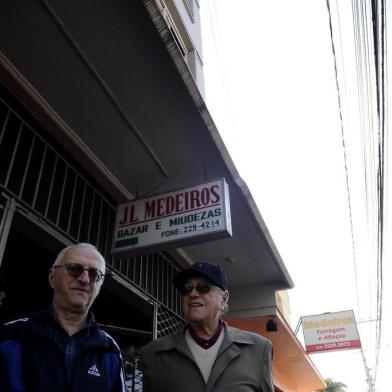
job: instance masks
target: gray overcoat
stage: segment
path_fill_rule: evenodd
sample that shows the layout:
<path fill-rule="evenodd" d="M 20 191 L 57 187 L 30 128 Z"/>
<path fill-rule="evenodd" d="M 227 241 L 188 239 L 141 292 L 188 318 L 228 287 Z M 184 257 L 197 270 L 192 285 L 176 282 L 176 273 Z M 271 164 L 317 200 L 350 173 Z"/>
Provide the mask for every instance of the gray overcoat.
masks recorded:
<path fill-rule="evenodd" d="M 184 331 L 161 338 L 146 345 L 142 350 L 141 362 L 143 374 L 143 392 L 273 392 L 272 371 L 272 345 L 270 341 L 259 335 L 233 328 L 225 325 L 225 335 L 214 364 L 207 384 L 206 384 L 185 340 Z"/>

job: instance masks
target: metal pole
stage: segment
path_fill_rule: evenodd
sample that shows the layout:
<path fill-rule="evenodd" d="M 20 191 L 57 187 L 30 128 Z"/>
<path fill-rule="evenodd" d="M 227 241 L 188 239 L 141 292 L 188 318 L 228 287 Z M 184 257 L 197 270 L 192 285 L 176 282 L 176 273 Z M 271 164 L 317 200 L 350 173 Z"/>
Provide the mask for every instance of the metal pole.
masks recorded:
<path fill-rule="evenodd" d="M 367 377 L 366 379 L 368 386 L 368 392 L 374 392 L 374 385 L 372 376 L 370 374 L 369 368 L 368 368 L 366 360 L 363 349 L 361 346 L 361 353 L 364 365 L 366 376 Z"/>
<path fill-rule="evenodd" d="M 295 335 L 297 335 L 298 332 L 301 324 L 302 324 L 302 318 L 300 318 L 296 327 L 295 331 Z"/>
<path fill-rule="evenodd" d="M 153 313 L 154 311 L 153 318 L 153 340 L 156 340 L 158 337 L 158 306 L 157 302 L 154 301 L 154 306 Z"/>
<path fill-rule="evenodd" d="M 0 225 L 0 268 L 2 261 L 7 241 L 13 217 L 16 207 L 15 199 L 12 198 L 7 200 L 4 210 L 4 213 L 1 220 Z"/>

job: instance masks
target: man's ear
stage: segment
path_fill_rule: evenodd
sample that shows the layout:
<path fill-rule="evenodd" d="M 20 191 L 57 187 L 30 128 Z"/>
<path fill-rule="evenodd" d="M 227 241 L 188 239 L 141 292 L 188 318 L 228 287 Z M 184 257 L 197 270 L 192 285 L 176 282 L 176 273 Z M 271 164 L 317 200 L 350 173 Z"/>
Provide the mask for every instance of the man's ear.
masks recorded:
<path fill-rule="evenodd" d="M 54 272 L 52 268 L 49 272 L 48 279 L 49 284 L 52 289 L 54 288 L 53 279 L 54 281 L 54 275 L 53 277 Z"/>
<path fill-rule="evenodd" d="M 226 289 L 226 291 L 224 291 L 223 296 L 224 303 L 227 304 L 229 299 L 229 293 Z"/>

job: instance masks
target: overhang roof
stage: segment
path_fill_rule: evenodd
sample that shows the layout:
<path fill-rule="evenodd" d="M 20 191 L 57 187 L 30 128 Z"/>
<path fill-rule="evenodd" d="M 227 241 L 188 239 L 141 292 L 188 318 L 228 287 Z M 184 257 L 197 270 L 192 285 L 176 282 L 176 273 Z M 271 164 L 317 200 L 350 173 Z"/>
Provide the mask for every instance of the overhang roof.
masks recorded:
<path fill-rule="evenodd" d="M 228 320 L 228 324 L 246 330 L 259 334 L 269 339 L 273 345 L 273 366 L 274 384 L 281 390 L 287 392 L 310 392 L 325 388 L 326 386 L 323 379 L 288 324 L 277 309 L 268 315 L 259 316 L 255 317 L 236 320 Z M 266 327 L 267 321 L 273 318 L 277 323 L 277 331 L 271 332 L 267 332 Z"/>
<path fill-rule="evenodd" d="M 134 197 L 143 197 L 191 186 L 222 177 L 226 178 L 230 188 L 233 234 L 232 238 L 183 248 L 191 259 L 211 259 L 225 266 L 232 288 L 250 284 L 268 285 L 275 289 L 288 289 L 293 284 L 248 188 L 239 175 L 169 30 L 159 12 L 154 0 L 95 3 L 93 8 L 89 2 L 51 0 L 47 1 L 24 3 L 24 7 L 15 7 L 12 1 L 2 2 L 0 12 L 1 37 L 8 37 L 0 40 L 0 62 L 9 75 L 23 85 L 30 96 L 24 96 L 24 102 L 35 102 L 33 109 L 55 135 L 106 187 L 119 203 Z M 225 264 L 225 259 L 237 261 Z"/>

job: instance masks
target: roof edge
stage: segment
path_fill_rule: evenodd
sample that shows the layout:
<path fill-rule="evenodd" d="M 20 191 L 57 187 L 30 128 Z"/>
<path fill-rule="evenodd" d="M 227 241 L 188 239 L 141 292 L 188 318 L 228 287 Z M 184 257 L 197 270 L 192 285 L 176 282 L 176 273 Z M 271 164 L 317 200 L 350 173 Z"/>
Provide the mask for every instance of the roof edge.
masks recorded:
<path fill-rule="evenodd" d="M 268 244 L 273 256 L 279 267 L 283 277 L 286 281 L 289 288 L 293 288 L 294 284 L 271 236 L 252 195 L 247 185 L 240 175 L 222 139 L 203 98 L 186 63 L 183 58 L 172 35 L 169 30 L 163 17 L 155 1 L 156 0 L 143 0 L 146 9 L 158 31 L 172 59 L 180 74 L 183 81 L 191 96 L 193 101 L 209 132 L 211 138 L 220 154 L 225 165 L 254 219 L 256 227 L 264 237 Z"/>

